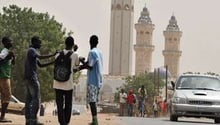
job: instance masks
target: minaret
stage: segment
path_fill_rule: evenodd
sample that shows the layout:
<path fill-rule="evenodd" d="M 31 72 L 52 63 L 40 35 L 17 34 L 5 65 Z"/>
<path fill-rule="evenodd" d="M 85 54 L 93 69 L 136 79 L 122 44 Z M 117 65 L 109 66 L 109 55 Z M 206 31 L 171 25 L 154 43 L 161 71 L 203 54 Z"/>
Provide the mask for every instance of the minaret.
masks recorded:
<path fill-rule="evenodd" d="M 172 79 L 173 78 L 177 78 L 177 77 L 179 74 L 179 62 L 182 51 L 180 51 L 180 39 L 182 35 L 182 31 L 180 31 L 178 24 L 177 26 L 177 21 L 174 15 L 170 18 L 169 24 L 166 29 L 163 33 L 165 38 L 165 50 L 163 50 L 164 60 L 164 66 L 168 65 L 168 69 L 171 74 Z"/>
<path fill-rule="evenodd" d="M 152 24 L 151 18 L 148 16 L 150 15 L 148 9 L 145 7 L 144 7 L 140 17 L 138 21 L 139 22 L 135 24 L 136 34 L 136 45 L 134 45 L 134 49 L 136 53 L 135 66 L 135 74 L 141 74 L 139 73 L 149 72 L 151 71 L 152 63 L 152 53 L 154 50 L 154 45 L 152 45 L 152 39 L 154 27 L 156 25 Z"/>
<path fill-rule="evenodd" d="M 131 75 L 132 69 L 132 60 L 133 34 L 133 30 L 134 10 L 134 0 L 112 0 L 111 3 L 111 17 L 110 36 L 110 48 L 109 67 L 109 74 L 112 75 Z"/>

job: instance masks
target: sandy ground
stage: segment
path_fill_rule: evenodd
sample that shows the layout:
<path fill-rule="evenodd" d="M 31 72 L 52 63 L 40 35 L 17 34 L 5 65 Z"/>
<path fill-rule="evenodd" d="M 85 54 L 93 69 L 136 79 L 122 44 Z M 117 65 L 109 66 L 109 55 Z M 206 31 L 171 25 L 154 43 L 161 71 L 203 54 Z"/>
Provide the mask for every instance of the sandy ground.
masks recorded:
<path fill-rule="evenodd" d="M 99 125 L 122 125 L 118 119 L 116 118 L 115 114 L 103 114 L 99 113 L 98 116 L 99 121 Z M 86 112 L 86 113 L 76 116 L 72 116 L 70 125 L 89 125 L 87 124 L 91 122 L 91 116 L 89 112 Z M 12 120 L 12 122 L 10 123 L 0 123 L 0 125 L 25 125 L 25 120 L 24 115 L 22 115 L 8 114 L 10 113 L 6 114 L 6 118 Z M 52 114 L 45 114 L 45 116 L 39 116 L 39 120 L 45 124 L 46 125 L 59 125 L 58 123 L 57 116 L 52 116 Z"/>

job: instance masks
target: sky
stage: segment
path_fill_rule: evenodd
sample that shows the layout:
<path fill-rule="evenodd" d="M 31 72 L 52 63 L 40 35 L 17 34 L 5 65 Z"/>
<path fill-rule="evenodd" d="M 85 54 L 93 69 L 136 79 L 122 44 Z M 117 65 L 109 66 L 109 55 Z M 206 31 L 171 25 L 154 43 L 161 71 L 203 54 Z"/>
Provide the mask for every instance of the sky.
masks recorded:
<path fill-rule="evenodd" d="M 217 12 L 220 12 L 220 0 L 134 0 L 134 23 L 137 23 L 140 13 L 145 5 L 150 12 L 150 16 L 154 25 L 155 23 L 155 29 L 153 33 L 153 45 L 155 45 L 155 49 L 153 53 L 152 65 L 152 69 L 163 66 L 164 64 L 164 59 L 162 52 L 164 49 L 164 39 L 163 32 L 166 28 L 172 15 L 176 17 L 180 29 L 183 33 L 181 39 L 180 50 L 182 51 L 182 55 L 180 58 L 180 73 L 189 71 L 196 72 L 214 72 L 220 74 L 220 14 Z M 20 7 L 32 7 L 33 10 L 37 12 L 48 12 L 51 16 L 55 16 L 55 18 L 58 22 L 62 23 L 65 28 L 74 32 L 73 36 L 76 42 L 79 46 L 78 53 L 82 56 L 87 57 L 89 46 L 88 40 L 91 35 L 95 34 L 99 36 L 99 43 L 98 47 L 103 52 L 104 60 L 104 74 L 108 74 L 109 55 L 110 27 L 110 14 L 111 0 L 0 0 L 0 8 L 13 4 L 17 5 Z M 134 28 L 134 39 L 133 43 L 135 44 L 136 32 Z M 134 72 L 134 63 L 133 65 L 133 74 Z M 133 60 L 135 59 L 133 55 Z M 0 12 L 2 12 L 1 8 Z"/>

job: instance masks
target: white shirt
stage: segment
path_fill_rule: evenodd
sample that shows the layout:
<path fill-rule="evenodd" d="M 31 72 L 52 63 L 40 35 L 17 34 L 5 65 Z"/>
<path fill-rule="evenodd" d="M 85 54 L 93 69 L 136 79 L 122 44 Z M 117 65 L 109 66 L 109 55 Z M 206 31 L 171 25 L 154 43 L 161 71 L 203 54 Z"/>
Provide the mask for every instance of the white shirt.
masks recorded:
<path fill-rule="evenodd" d="M 79 61 L 78 54 L 73 51 L 72 55 L 71 56 L 72 61 L 71 62 L 71 72 L 72 70 L 70 77 L 71 78 L 67 81 L 63 82 L 59 82 L 55 80 L 54 79 L 53 87 L 54 89 L 67 90 L 72 90 L 73 88 L 73 84 L 74 86 L 73 81 L 73 68 L 74 68 L 78 66 L 80 62 Z M 65 49 L 63 50 L 65 55 L 71 50 L 67 50 Z M 59 54 L 59 53 L 54 57 L 57 58 Z"/>
<path fill-rule="evenodd" d="M 120 93 L 119 97 L 120 95 L 119 100 L 119 102 L 122 103 L 126 103 L 127 94 L 125 93 Z"/>
<path fill-rule="evenodd" d="M 7 48 L 3 48 L 0 54 L 0 59 L 4 59 L 9 53 L 9 50 Z"/>

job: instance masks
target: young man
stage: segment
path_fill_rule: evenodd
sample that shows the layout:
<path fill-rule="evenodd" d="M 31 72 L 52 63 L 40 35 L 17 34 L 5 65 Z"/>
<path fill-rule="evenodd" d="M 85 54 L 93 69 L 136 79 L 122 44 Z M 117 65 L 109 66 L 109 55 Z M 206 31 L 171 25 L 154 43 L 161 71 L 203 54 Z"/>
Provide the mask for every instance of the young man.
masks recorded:
<path fill-rule="evenodd" d="M 126 104 L 127 96 L 127 95 L 124 90 L 125 89 L 121 89 L 121 91 L 119 95 L 119 97 L 120 109 L 119 116 L 124 116 L 125 114 L 125 110 L 126 106 L 127 102 Z"/>
<path fill-rule="evenodd" d="M 2 42 L 2 43 L 4 46 L 4 47 L 1 52 L 0 55 L 1 62 L 0 67 L 0 84 L 1 102 L 1 111 L 0 122 L 11 122 L 11 120 L 7 120 L 5 117 L 5 114 L 9 103 L 11 98 L 11 87 L 10 83 L 11 73 L 11 64 L 15 64 L 14 63 L 15 58 L 13 52 L 10 52 L 9 50 L 12 46 L 12 40 L 8 37 L 3 37 Z"/>
<path fill-rule="evenodd" d="M 37 51 L 37 49 L 40 49 L 41 45 L 41 41 L 38 36 L 35 36 L 31 38 L 31 45 L 27 52 L 27 54 L 25 62 L 25 74 L 24 72 L 26 83 L 26 94 L 25 109 L 25 113 L 26 125 L 43 125 L 37 119 L 37 114 L 39 109 L 40 101 L 40 84 L 38 78 L 37 70 L 37 66 L 42 67 L 44 67 L 54 63 L 55 62 L 50 62 L 45 64 L 41 64 L 38 59 L 47 59 L 47 58 L 55 56 L 56 53 L 49 55 L 40 55 Z"/>
<path fill-rule="evenodd" d="M 144 117 L 145 107 L 146 107 L 145 104 L 145 100 L 147 96 L 147 92 L 143 84 L 141 87 L 141 88 L 138 89 L 138 95 L 139 93 L 138 98 L 138 107 L 139 113 L 141 117 Z"/>
<path fill-rule="evenodd" d="M 89 103 L 92 115 L 92 121 L 91 125 L 98 125 L 97 112 L 96 102 L 98 102 L 98 97 L 100 88 L 102 87 L 103 79 L 103 59 L 101 51 L 97 48 L 98 42 L 98 38 L 96 35 L 92 35 L 90 38 L 89 43 L 90 41 L 90 48 L 91 50 L 89 52 L 87 62 L 83 64 L 85 65 L 79 67 L 79 70 L 84 69 L 88 69 L 87 76 L 87 102 Z"/>
<path fill-rule="evenodd" d="M 61 53 L 63 54 L 62 56 L 67 56 L 63 58 L 68 58 L 68 60 L 63 60 L 66 61 L 70 61 L 69 65 L 71 65 L 67 68 L 71 68 L 68 70 L 71 71 L 70 74 L 69 79 L 66 81 L 60 81 L 55 79 L 57 78 L 54 78 L 54 82 L 53 87 L 55 89 L 56 97 L 56 101 L 58 113 L 58 120 L 60 124 L 61 125 L 69 125 L 71 116 L 72 108 L 72 101 L 73 85 L 73 75 L 72 71 L 77 67 L 75 66 L 79 66 L 79 61 L 78 54 L 74 52 L 73 48 L 74 44 L 74 39 L 71 37 L 67 37 L 65 41 L 65 49 L 61 52 L 59 53 L 55 56 L 56 60 L 55 59 L 55 64 L 56 66 L 56 61 L 61 55 Z M 67 64 L 68 63 L 64 64 L 67 65 Z"/>

